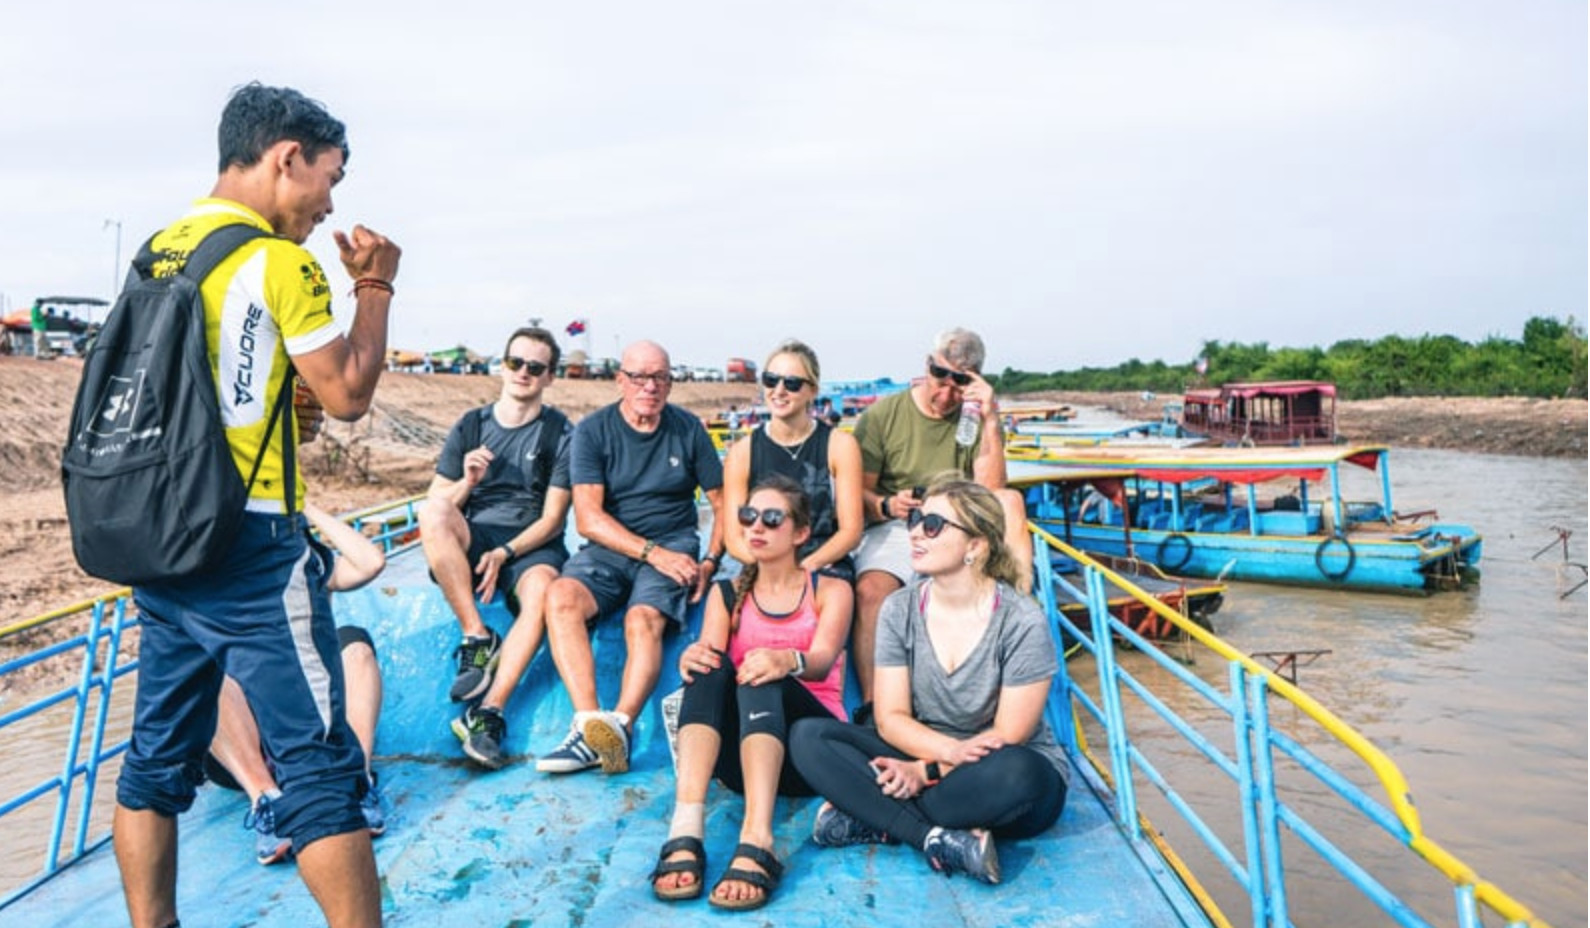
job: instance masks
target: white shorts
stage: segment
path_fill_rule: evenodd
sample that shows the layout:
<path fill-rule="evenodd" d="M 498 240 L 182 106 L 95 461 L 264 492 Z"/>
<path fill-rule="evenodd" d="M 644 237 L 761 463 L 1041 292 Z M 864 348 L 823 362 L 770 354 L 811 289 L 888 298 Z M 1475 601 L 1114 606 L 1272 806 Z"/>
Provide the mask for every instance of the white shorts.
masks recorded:
<path fill-rule="evenodd" d="M 888 573 L 905 585 L 917 576 L 911 564 L 909 530 L 904 519 L 896 519 L 876 524 L 866 529 L 854 556 L 857 576 L 868 571 L 878 571 Z"/>

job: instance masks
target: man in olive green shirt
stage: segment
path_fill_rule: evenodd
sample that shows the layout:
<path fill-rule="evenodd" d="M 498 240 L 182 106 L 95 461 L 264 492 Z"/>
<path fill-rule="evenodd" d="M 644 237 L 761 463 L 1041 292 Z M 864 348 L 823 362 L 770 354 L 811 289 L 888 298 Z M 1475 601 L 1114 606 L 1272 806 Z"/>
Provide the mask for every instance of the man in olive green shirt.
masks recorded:
<path fill-rule="evenodd" d="M 1020 493 L 1007 489 L 1003 434 L 994 389 L 980 374 L 986 355 L 981 337 L 967 329 L 955 328 L 940 334 L 926 363 L 926 376 L 914 380 L 910 389 L 879 400 L 862 413 L 854 431 L 862 452 L 864 511 L 870 523 L 857 550 L 857 613 L 853 631 L 852 658 L 864 701 L 871 701 L 873 657 L 877 617 L 884 599 L 912 578 L 907 513 L 921 505 L 919 489 L 944 471 L 955 471 L 996 492 L 1005 508 L 1007 540 L 1030 585 L 1032 546 Z M 956 433 L 963 402 L 978 402 L 982 417 L 975 440 L 968 446 L 957 445 Z"/>

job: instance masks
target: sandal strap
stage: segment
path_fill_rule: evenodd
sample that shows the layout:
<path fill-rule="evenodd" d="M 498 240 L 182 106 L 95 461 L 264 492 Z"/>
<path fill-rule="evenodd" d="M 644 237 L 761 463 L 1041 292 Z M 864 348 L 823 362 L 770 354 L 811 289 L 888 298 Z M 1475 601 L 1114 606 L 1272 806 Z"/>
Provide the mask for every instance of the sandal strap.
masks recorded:
<path fill-rule="evenodd" d="M 700 875 L 705 869 L 705 848 L 700 838 L 692 836 L 681 836 L 666 841 L 659 851 L 658 862 L 649 878 L 653 881 L 667 874 L 688 872 Z M 691 854 L 693 859 L 688 859 L 669 861 L 665 858 L 684 850 Z"/>
<path fill-rule="evenodd" d="M 737 845 L 732 856 L 750 859 L 763 869 L 775 884 L 780 880 L 784 871 L 784 866 L 770 850 L 742 842 Z M 732 868 L 727 872 L 733 873 L 738 872 L 743 873 L 747 871 L 737 871 Z M 753 880 L 746 880 L 754 885 L 762 885 Z"/>
<path fill-rule="evenodd" d="M 714 888 L 714 892 L 726 882 L 733 881 L 744 882 L 761 890 L 766 894 L 770 895 L 777 887 L 779 880 L 768 873 L 731 867 L 723 873 Z"/>

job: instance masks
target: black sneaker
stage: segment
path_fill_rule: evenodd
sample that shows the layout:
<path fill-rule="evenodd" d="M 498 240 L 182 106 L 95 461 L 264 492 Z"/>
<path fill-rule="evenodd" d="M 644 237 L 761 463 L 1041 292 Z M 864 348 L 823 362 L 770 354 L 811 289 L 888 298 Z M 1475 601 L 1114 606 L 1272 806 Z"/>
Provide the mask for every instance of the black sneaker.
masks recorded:
<path fill-rule="evenodd" d="M 483 767 L 494 770 L 502 768 L 505 758 L 502 747 L 506 731 L 506 723 L 501 711 L 492 707 L 482 706 L 478 708 L 467 707 L 462 714 L 451 723 L 452 732 L 461 740 L 464 753 Z"/>
<path fill-rule="evenodd" d="M 458 665 L 458 672 L 450 690 L 450 699 L 455 702 L 466 702 L 480 697 L 489 689 L 500 657 L 501 638 L 495 631 L 488 629 L 488 638 L 466 637 L 453 653 Z"/>
<path fill-rule="evenodd" d="M 985 883 L 996 884 L 1000 882 L 1000 869 L 994 842 L 990 833 L 983 829 L 960 830 L 935 827 L 930 833 L 924 849 L 932 868 L 947 875 L 959 871 Z"/>
<path fill-rule="evenodd" d="M 824 802 L 815 816 L 812 835 L 813 842 L 822 847 L 843 847 L 861 844 L 884 844 L 897 843 L 888 835 L 868 825 L 839 809 L 829 802 Z"/>

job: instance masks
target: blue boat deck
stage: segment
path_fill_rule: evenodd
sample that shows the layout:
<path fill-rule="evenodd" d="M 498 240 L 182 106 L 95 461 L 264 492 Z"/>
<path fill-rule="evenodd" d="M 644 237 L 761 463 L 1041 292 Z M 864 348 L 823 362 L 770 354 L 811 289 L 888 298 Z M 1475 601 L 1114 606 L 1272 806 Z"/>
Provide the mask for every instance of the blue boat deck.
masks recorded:
<path fill-rule="evenodd" d="M 388 806 L 388 832 L 375 842 L 388 925 L 525 925 L 691 923 L 717 913 L 704 900 L 669 904 L 653 899 L 647 878 L 671 816 L 674 779 L 656 698 L 640 721 L 631 773 L 611 777 L 596 771 L 562 777 L 538 773 L 529 752 L 548 750 L 562 738 L 571 710 L 543 647 L 507 710 L 514 763 L 499 772 L 483 772 L 464 762 L 448 726 L 455 709 L 446 699 L 457 626 L 416 551 L 394 555 L 386 572 L 370 587 L 337 597 L 338 620 L 370 629 L 381 659 L 386 689 L 375 760 Z M 900 847 L 817 848 L 808 837 L 818 799 L 779 800 L 775 851 L 788 867 L 783 884 L 757 921 L 783 925 L 1114 925 L 1159 926 L 1208 925 L 1208 919 L 1142 838 L 1128 837 L 1115 822 L 1099 781 L 1083 762 L 1058 826 L 1034 840 L 999 842 L 1004 884 L 994 887 L 931 872 L 918 852 Z M 290 864 L 264 868 L 255 863 L 243 796 L 207 785 L 181 824 L 179 906 L 185 925 L 321 924 L 320 912 Z M 104 845 L 4 909 L 8 924 L 123 925 L 125 914 L 114 857 Z M 728 863 L 744 803 L 716 784 L 707 801 L 708 886 Z M 624 651 L 618 622 L 607 622 L 595 634 L 599 677 L 616 682 Z M 674 659 L 695 628 L 671 638 L 659 697 L 678 686 Z M 487 621 L 505 631 L 509 617 L 494 603 Z"/>

